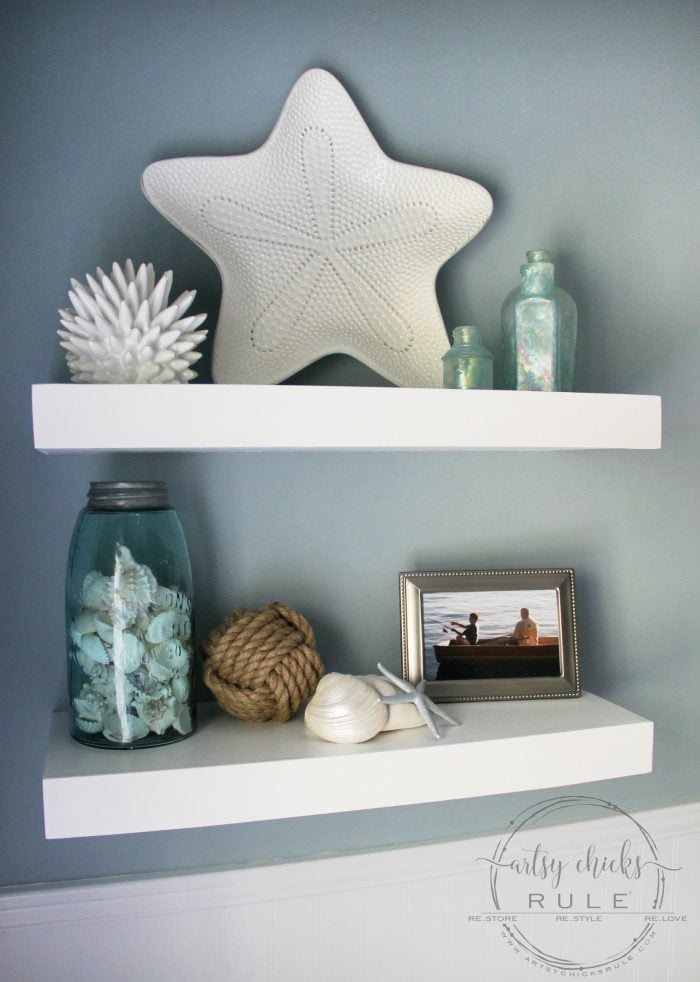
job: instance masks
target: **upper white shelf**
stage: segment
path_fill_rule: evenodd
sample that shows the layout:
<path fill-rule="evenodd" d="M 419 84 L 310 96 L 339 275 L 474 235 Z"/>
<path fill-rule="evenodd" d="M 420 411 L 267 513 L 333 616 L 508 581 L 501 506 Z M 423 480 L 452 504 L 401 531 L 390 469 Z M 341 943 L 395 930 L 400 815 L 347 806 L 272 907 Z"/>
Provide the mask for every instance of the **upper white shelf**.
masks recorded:
<path fill-rule="evenodd" d="M 85 747 L 70 738 L 67 713 L 54 713 L 43 781 L 46 838 L 93 836 L 219 825 L 440 801 L 570 785 L 649 772 L 652 766 L 653 723 L 585 691 L 580 698 L 451 704 L 448 711 L 462 722 L 459 727 L 444 727 L 442 740 L 436 742 L 425 727 L 379 734 L 374 740 L 358 745 L 339 745 L 323 742 L 306 730 L 301 717 L 286 723 L 242 723 L 210 704 L 201 707 L 197 733 L 182 742 L 155 749 L 113 750 Z"/>
<path fill-rule="evenodd" d="M 33 386 L 34 447 L 44 452 L 97 451 L 175 451 L 337 449 L 380 450 L 465 449 L 657 449 L 661 443 L 661 401 L 658 396 L 638 395 L 351 387 L 272 385 L 109 385 L 45 384 Z"/>

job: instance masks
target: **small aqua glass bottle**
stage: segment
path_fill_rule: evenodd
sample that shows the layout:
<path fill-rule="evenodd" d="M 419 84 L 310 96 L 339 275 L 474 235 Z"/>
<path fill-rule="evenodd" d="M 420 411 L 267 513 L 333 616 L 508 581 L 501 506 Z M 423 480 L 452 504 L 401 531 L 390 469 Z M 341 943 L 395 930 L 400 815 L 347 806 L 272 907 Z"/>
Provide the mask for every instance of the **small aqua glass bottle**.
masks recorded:
<path fill-rule="evenodd" d="M 502 308 L 501 317 L 503 352 L 503 379 L 505 389 L 541 391 L 572 391 L 574 387 L 577 325 L 577 312 L 575 303 L 568 293 L 554 284 L 554 265 L 547 250 L 529 250 L 527 254 L 527 261 L 521 268 L 521 284 L 507 296 Z"/>
<path fill-rule="evenodd" d="M 481 333 L 478 328 L 470 326 L 460 326 L 453 329 L 453 346 L 442 356 L 443 368 L 443 384 L 445 388 L 468 389 L 493 389 L 493 366 L 494 356 L 483 346 Z"/>
<path fill-rule="evenodd" d="M 193 631 L 191 568 L 184 535 L 177 513 L 169 504 L 164 482 L 91 482 L 87 506 L 79 513 L 67 563 L 66 593 L 66 617 L 71 736 L 80 742 L 95 747 L 124 749 L 168 744 L 188 736 L 195 728 L 195 697 L 194 680 L 195 646 Z"/>

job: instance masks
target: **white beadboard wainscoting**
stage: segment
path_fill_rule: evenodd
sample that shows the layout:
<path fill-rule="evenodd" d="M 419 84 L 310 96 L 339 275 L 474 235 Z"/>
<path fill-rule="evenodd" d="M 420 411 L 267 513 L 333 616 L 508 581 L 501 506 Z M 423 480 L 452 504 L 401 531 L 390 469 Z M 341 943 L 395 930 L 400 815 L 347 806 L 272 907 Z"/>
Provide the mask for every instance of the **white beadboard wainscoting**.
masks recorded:
<path fill-rule="evenodd" d="M 515 951 L 498 924 L 472 921 L 469 917 L 494 911 L 487 861 L 502 837 L 498 835 L 265 866 L 10 889 L 0 892 L 0 977 L 5 982 L 326 982 L 425 982 L 428 978 L 448 982 L 528 982 L 539 978 L 603 977 L 621 982 L 695 982 L 700 979 L 700 802 L 633 814 L 655 841 L 663 865 L 681 868 L 667 875 L 663 912 L 688 919 L 657 924 L 645 948 L 607 969 L 572 972 L 526 961 L 523 951 Z M 551 855 L 576 857 L 593 841 L 601 854 L 624 834 L 624 820 L 615 816 L 543 828 L 541 837 Z M 563 925 L 552 927 L 553 949 L 561 946 Z M 503 817 L 505 828 L 515 815 Z"/>

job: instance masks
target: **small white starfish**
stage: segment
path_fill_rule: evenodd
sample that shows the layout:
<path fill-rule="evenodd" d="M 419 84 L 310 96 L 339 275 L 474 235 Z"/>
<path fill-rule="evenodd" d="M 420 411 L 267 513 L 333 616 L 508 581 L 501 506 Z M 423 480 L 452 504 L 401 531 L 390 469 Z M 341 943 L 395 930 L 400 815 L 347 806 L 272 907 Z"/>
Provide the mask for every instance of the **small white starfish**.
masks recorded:
<path fill-rule="evenodd" d="M 378 662 L 378 670 L 402 691 L 392 696 L 382 696 L 380 701 L 386 705 L 401 703 L 414 703 L 418 712 L 436 739 L 441 739 L 442 735 L 439 731 L 430 714 L 435 714 L 450 725 L 459 726 L 460 722 L 452 717 L 439 707 L 429 698 L 424 694 L 425 680 L 421 680 L 416 687 L 405 680 L 400 679 L 384 668 L 382 664 Z"/>

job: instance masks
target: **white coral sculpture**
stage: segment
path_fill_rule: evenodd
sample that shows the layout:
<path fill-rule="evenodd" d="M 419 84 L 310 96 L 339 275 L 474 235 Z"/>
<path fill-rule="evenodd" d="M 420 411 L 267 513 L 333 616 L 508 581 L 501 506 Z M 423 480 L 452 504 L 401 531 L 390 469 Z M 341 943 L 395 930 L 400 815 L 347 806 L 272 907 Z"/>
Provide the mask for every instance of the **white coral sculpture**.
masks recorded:
<path fill-rule="evenodd" d="M 87 286 L 72 278 L 69 297 L 74 309 L 59 309 L 61 323 L 65 329 L 58 331 L 73 381 L 101 383 L 186 383 L 197 376 L 191 367 L 202 355 L 192 350 L 206 338 L 207 330 L 196 330 L 206 318 L 206 314 L 183 317 L 195 298 L 196 291 L 183 292 L 171 305 L 168 300 L 173 278 L 172 271 L 166 271 L 156 285 L 153 264 L 141 264 L 136 272 L 133 262 L 128 258 L 123 269 L 115 262 L 110 276 L 97 267 L 96 276 L 86 275 Z"/>

